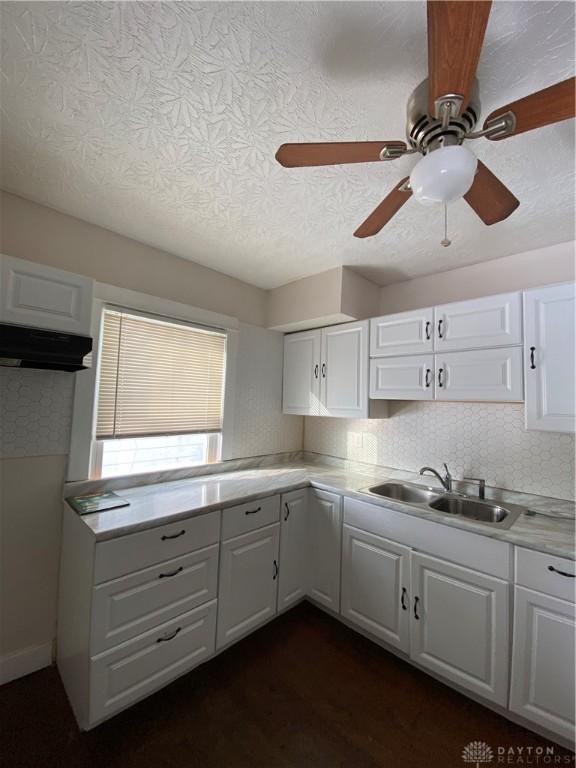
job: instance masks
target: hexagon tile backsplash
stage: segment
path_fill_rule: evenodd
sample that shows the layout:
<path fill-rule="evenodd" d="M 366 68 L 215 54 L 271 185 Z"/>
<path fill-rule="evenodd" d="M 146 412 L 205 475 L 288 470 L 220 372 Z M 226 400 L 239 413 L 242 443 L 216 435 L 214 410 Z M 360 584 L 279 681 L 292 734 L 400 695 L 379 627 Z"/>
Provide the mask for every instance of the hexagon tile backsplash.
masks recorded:
<path fill-rule="evenodd" d="M 484 477 L 489 485 L 520 491 L 567 499 L 575 499 L 574 435 L 528 431 L 524 429 L 524 404 L 498 403 L 431 403 L 406 401 L 390 403 L 389 419 L 379 420 L 358 420 L 331 418 L 305 418 L 304 450 L 353 460 L 413 471 L 426 464 L 439 469 L 445 461 L 456 479 L 466 476 Z"/>
<path fill-rule="evenodd" d="M 46 455 L 66 455 L 69 451 L 70 434 L 74 389 L 74 376 L 64 372 L 36 370 L 13 370 L 0 368 L 0 458 Z"/>

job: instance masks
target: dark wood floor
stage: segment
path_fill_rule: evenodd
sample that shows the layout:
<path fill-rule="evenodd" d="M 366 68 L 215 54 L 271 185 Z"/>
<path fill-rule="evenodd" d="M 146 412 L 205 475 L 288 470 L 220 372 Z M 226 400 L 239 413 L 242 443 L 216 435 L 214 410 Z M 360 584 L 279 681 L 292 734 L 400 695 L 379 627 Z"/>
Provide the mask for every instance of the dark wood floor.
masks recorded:
<path fill-rule="evenodd" d="M 351 631 L 308 604 L 303 604 L 215 659 L 89 733 L 79 733 L 55 668 L 47 669 L 0 688 L 0 764 L 6 768 L 334 768 L 448 768 L 465 766 L 460 753 L 469 741 L 482 740 L 493 746 L 546 746 L 550 743 L 458 694 Z M 555 754 L 569 756 L 560 747 Z"/>

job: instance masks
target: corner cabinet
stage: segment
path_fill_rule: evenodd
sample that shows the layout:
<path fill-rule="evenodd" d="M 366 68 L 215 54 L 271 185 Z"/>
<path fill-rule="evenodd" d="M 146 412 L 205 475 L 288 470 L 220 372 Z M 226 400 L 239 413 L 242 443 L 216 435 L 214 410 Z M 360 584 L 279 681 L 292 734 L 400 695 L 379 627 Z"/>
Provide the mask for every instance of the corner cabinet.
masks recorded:
<path fill-rule="evenodd" d="M 576 287 L 574 283 L 542 287 L 524 293 L 525 333 L 526 429 L 534 430 L 574 433 L 576 421 L 576 385 L 574 373 L 576 366 Z"/>
<path fill-rule="evenodd" d="M 286 335 L 284 343 L 283 410 L 287 414 L 361 418 L 368 417 L 368 365 L 369 321 L 363 321 Z"/>

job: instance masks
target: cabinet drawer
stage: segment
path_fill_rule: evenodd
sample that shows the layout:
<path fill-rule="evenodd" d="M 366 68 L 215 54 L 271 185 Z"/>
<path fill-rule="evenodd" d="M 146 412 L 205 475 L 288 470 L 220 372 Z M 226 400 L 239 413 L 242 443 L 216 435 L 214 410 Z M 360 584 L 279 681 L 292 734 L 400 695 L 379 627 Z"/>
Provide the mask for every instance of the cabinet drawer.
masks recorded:
<path fill-rule="evenodd" d="M 217 604 L 216 600 L 188 612 L 141 635 L 136 638 L 92 659 L 90 666 L 90 722 L 95 723 L 151 693 L 200 663 L 214 653 Z"/>
<path fill-rule="evenodd" d="M 95 549 L 94 582 L 97 584 L 145 568 L 150 565 L 168 560 L 218 542 L 220 537 L 220 511 L 202 515 L 97 544 Z"/>
<path fill-rule="evenodd" d="M 370 397 L 374 399 L 391 399 L 430 400 L 434 399 L 434 355 L 423 355 L 421 356 L 405 356 L 370 359 Z"/>
<path fill-rule="evenodd" d="M 103 584 L 95 588 L 93 594 L 91 629 L 91 655 L 97 654 L 134 637 L 152 628 L 215 598 L 217 594 L 218 555 L 219 545 L 215 544 L 208 547 Z"/>
<path fill-rule="evenodd" d="M 279 521 L 280 517 L 280 497 L 277 495 L 222 510 L 222 539 L 225 540 Z"/>
<path fill-rule="evenodd" d="M 516 569 L 515 580 L 517 584 L 563 599 L 575 602 L 576 598 L 576 565 L 574 561 L 531 550 L 515 547 L 515 565 Z"/>

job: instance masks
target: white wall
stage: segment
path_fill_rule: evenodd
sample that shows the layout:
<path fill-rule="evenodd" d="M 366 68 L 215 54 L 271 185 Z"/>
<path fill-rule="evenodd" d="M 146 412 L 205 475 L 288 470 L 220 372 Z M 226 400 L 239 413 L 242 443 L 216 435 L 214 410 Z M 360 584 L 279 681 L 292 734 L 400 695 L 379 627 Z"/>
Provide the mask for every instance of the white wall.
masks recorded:
<path fill-rule="evenodd" d="M 439 304 L 560 282 L 566 282 L 575 280 L 575 263 L 576 243 L 568 242 L 549 247 L 516 254 L 502 258 L 423 277 L 400 282 L 382 287 L 380 291 L 380 314 L 387 314 Z"/>

